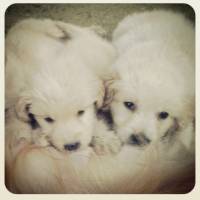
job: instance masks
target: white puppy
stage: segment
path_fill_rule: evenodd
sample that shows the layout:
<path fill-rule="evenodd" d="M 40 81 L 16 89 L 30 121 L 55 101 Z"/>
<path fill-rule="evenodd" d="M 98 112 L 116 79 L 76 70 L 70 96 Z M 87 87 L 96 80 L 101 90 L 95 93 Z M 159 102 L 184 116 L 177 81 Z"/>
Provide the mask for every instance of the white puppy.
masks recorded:
<path fill-rule="evenodd" d="M 117 72 L 117 79 L 111 87 L 115 93 L 114 98 L 111 104 L 111 109 L 113 114 L 116 132 L 124 143 L 132 145 L 139 148 L 151 143 L 161 142 L 161 146 L 165 143 L 173 154 L 177 151 L 177 145 L 187 149 L 193 153 L 194 147 L 195 87 L 195 53 L 195 40 L 194 29 L 192 23 L 180 14 L 175 13 L 168 11 L 153 11 L 151 12 L 137 13 L 127 17 L 119 23 L 113 34 L 113 42 L 118 50 L 119 56 L 114 65 Z M 178 156 L 182 155 L 179 152 Z"/>
<path fill-rule="evenodd" d="M 9 32 L 6 39 L 6 106 L 16 119 L 12 122 L 12 117 L 7 125 L 8 130 L 7 137 L 18 134 L 18 139 L 23 138 L 31 138 L 32 142 L 42 146 L 51 145 L 61 151 L 66 150 L 70 151 L 87 148 L 92 139 L 96 122 L 96 109 L 102 105 L 104 94 L 103 76 L 111 64 L 115 56 L 114 48 L 105 40 L 101 38 L 92 30 L 88 28 L 84 28 L 58 21 L 29 19 L 16 24 Z M 31 129 L 24 128 L 24 123 L 29 124 Z M 98 136 L 96 144 L 100 141 Z M 110 143 L 105 138 L 104 142 Z M 17 125 L 12 125 L 15 121 Z M 13 129 L 8 126 L 13 126 Z"/>
<path fill-rule="evenodd" d="M 186 167 L 183 171 L 180 167 L 185 161 L 179 153 L 179 165 L 170 159 L 170 162 L 160 155 L 156 145 L 146 145 L 145 151 L 136 151 L 136 146 L 143 146 L 148 143 L 152 144 L 155 141 L 164 136 L 167 131 L 174 134 L 164 137 L 163 141 L 171 141 L 164 143 L 169 145 L 166 150 L 169 151 L 170 147 L 184 146 L 190 147 L 194 138 L 192 122 L 194 115 L 193 105 L 194 85 L 193 75 L 194 71 L 193 60 L 193 31 L 191 25 L 180 16 L 172 13 L 159 12 L 151 13 L 138 14 L 131 16 L 128 25 L 124 24 L 126 28 L 117 36 L 118 28 L 116 29 L 114 42 L 118 46 L 117 37 L 124 34 L 124 40 L 128 29 L 133 32 L 144 25 L 139 34 L 146 36 L 147 41 L 152 39 L 148 48 L 148 43 L 142 43 L 140 48 L 139 43 L 142 39 L 137 41 L 127 38 L 127 45 L 134 49 L 134 42 L 138 50 L 128 54 L 128 50 L 119 48 L 120 56 L 116 63 L 119 74 L 119 79 L 112 85 L 113 89 L 108 96 L 111 96 L 113 90 L 116 94 L 111 106 L 114 116 L 115 125 L 117 132 L 125 143 L 131 143 L 136 145 L 124 145 L 121 152 L 114 156 L 101 156 L 92 155 L 88 164 L 80 169 L 74 169 L 69 158 L 51 147 L 47 148 L 34 148 L 29 146 L 19 153 L 12 168 L 12 172 L 9 177 L 13 184 L 13 191 L 19 193 L 131 193 L 164 193 L 182 192 L 188 192 L 192 187 L 187 185 L 193 176 L 193 169 Z M 135 123 L 138 127 L 139 122 L 134 120 L 134 115 L 138 120 L 141 112 L 144 112 L 144 118 L 140 118 L 143 123 L 139 132 L 144 132 L 144 136 L 130 140 L 132 134 L 137 131 L 133 128 Z M 171 44 L 171 39 L 175 37 L 173 21 L 175 23 L 179 34 L 176 44 Z M 181 42 L 184 48 L 180 50 L 179 47 L 181 37 L 180 27 L 186 34 L 187 40 Z M 168 112 L 168 118 L 162 120 L 157 118 L 162 111 Z M 177 80 L 185 85 L 180 85 L 176 84 L 170 87 L 174 80 L 173 75 L 177 76 Z M 155 29 L 155 35 L 151 35 L 151 26 L 158 24 L 160 28 Z M 131 64 L 132 62 L 141 63 L 139 70 Z M 134 113 L 133 104 L 122 102 L 134 102 L 138 103 Z M 175 121 L 172 119 L 174 114 L 177 118 L 176 124 L 180 129 L 175 129 Z M 169 43 L 159 37 L 162 30 L 166 39 Z M 134 24 L 135 29 L 130 28 L 135 16 L 137 19 Z M 150 98 L 151 94 L 146 88 L 148 84 L 152 91 L 152 98 Z M 177 63 L 176 68 L 170 67 L 174 62 Z M 143 81 L 149 83 L 145 85 L 138 84 Z M 171 51 L 158 51 L 165 48 Z M 169 62 L 169 73 L 166 67 Z M 168 102 L 162 103 L 165 97 Z M 159 76 L 153 80 L 154 74 Z M 133 75 L 137 77 L 139 79 L 132 79 Z M 161 139 L 161 147 L 165 146 Z M 122 59 L 127 53 L 126 60 Z M 160 162 L 163 158 L 167 162 Z M 186 185 L 186 189 L 183 189 L 182 185 Z M 183 80 L 182 77 L 187 77 L 187 80 Z M 168 60 L 164 59 L 166 53 Z M 185 178 L 182 174 L 190 176 Z M 145 21 L 141 24 L 141 18 Z M 157 81 L 162 83 L 158 86 Z M 186 65 L 191 66 L 189 70 Z M 170 70 L 173 73 L 169 76 Z M 154 25 L 154 20 L 158 21 Z M 164 91 L 169 86 L 169 90 Z M 142 129 L 146 127 L 146 132 Z M 171 148 L 176 152 L 176 148 Z"/>

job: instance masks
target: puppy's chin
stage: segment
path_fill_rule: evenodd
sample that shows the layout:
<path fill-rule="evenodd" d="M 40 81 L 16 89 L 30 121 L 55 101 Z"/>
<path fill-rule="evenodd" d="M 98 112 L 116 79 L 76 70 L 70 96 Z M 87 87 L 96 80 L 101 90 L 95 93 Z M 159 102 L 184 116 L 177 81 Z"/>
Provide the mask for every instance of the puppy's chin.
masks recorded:
<path fill-rule="evenodd" d="M 80 140 L 78 142 L 78 140 L 73 142 L 69 142 L 63 143 L 63 141 L 61 141 L 60 144 L 58 140 L 54 141 L 56 140 L 49 140 L 49 144 L 58 151 L 60 152 L 69 154 L 70 153 L 80 152 L 84 151 L 89 148 L 89 142 L 85 143 L 84 142 Z"/>

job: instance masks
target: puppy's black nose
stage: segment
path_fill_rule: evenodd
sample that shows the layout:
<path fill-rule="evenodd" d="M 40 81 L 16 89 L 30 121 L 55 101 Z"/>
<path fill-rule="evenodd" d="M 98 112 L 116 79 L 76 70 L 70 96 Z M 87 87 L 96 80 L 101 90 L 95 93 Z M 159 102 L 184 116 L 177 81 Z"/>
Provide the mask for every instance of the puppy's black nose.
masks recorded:
<path fill-rule="evenodd" d="M 129 144 L 137 146 L 142 146 L 147 144 L 151 142 L 151 140 L 147 138 L 144 134 L 132 134 L 129 139 Z"/>
<path fill-rule="evenodd" d="M 140 145 L 141 143 L 141 142 L 138 135 L 132 134 L 130 137 L 130 141 L 129 139 L 130 143 L 130 144 L 135 145 Z"/>
<path fill-rule="evenodd" d="M 72 151 L 76 150 L 80 147 L 80 143 L 79 142 L 75 142 L 77 143 L 67 144 L 64 145 L 64 149 L 68 151 Z"/>

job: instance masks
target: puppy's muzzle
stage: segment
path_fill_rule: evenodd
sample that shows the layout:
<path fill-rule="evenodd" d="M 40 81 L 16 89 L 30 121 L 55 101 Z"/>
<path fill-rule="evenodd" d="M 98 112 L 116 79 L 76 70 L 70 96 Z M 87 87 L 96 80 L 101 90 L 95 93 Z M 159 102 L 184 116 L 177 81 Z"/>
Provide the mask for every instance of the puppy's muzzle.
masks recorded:
<path fill-rule="evenodd" d="M 74 142 L 76 143 L 66 144 L 64 145 L 64 149 L 68 151 L 72 151 L 77 150 L 80 146 L 80 142 Z"/>
<path fill-rule="evenodd" d="M 152 141 L 143 134 L 141 133 L 139 134 L 134 134 L 130 135 L 128 142 L 130 145 L 139 146 L 143 146 L 148 144 Z"/>

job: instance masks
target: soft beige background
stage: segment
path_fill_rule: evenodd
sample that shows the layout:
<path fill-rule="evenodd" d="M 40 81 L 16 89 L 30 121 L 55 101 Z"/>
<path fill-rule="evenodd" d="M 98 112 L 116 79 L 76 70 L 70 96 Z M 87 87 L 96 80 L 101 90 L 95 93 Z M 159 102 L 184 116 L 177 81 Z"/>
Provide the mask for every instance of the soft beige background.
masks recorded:
<path fill-rule="evenodd" d="M 192 8 L 186 4 L 15 4 L 10 6 L 7 10 L 5 15 L 6 19 L 5 24 L 6 31 L 15 23 L 20 20 L 26 18 L 30 17 L 39 18 L 48 18 L 65 21 L 79 25 L 87 26 L 90 25 L 101 25 L 108 33 L 108 37 L 110 37 L 112 31 L 120 20 L 129 14 L 136 12 L 155 9 L 168 9 L 173 10 L 177 12 L 181 12 L 192 20 L 194 20 L 194 13 Z"/>

